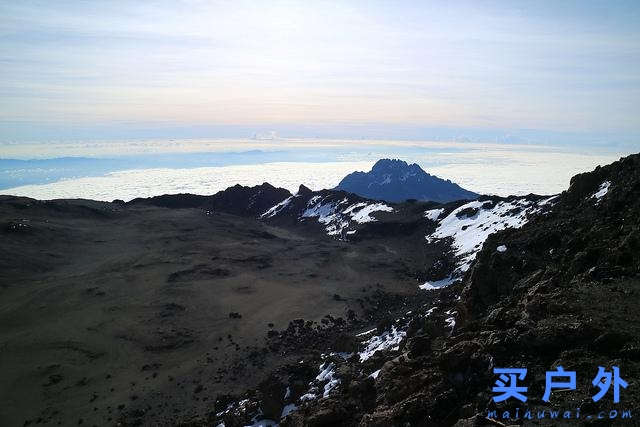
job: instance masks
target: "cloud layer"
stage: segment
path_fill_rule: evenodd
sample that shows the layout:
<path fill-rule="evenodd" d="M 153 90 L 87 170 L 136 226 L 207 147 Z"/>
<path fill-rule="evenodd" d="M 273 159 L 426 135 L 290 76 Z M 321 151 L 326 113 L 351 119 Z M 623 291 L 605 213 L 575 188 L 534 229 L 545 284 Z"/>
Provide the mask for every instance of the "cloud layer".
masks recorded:
<path fill-rule="evenodd" d="M 266 182 L 295 191 L 301 183 L 315 190 L 335 187 L 345 175 L 356 170 L 367 171 L 379 157 L 373 154 L 353 154 L 353 161 L 313 163 L 309 162 L 284 162 L 216 167 L 130 170 L 111 173 L 104 176 L 70 179 L 43 185 L 29 185 L 1 190 L 0 193 L 26 196 L 38 199 L 71 198 L 84 198 L 109 201 L 117 198 L 127 200 L 135 198 L 177 193 L 212 194 L 235 184 L 256 185 Z M 551 151 L 521 150 L 506 150 L 502 147 L 485 147 L 481 150 L 459 151 L 444 147 L 439 151 L 396 156 L 411 162 L 417 162 L 428 172 L 453 181 L 470 190 L 480 193 L 506 196 L 532 193 L 543 194 L 554 194 L 567 189 L 571 176 L 617 160 L 615 155 L 594 155 Z"/>

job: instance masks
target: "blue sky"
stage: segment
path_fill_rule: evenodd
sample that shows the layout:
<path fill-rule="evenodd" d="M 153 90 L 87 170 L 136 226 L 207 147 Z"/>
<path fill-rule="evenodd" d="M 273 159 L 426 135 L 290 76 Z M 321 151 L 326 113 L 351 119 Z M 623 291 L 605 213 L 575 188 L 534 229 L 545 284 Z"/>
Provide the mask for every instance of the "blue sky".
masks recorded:
<path fill-rule="evenodd" d="M 388 1 L 182 1 L 41 1 L 0 1 L 0 142 L 34 140 L 223 137 L 241 137 L 268 130 L 290 137 L 456 139 L 588 145 L 616 145 L 636 149 L 640 144 L 640 2 L 547 1 L 500 2 Z"/>

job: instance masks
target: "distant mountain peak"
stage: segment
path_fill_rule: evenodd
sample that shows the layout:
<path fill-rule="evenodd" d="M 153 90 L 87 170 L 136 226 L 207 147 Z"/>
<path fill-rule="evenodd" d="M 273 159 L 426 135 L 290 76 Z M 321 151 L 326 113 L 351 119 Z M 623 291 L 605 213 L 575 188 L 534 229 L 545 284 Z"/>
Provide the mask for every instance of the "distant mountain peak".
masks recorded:
<path fill-rule="evenodd" d="M 372 171 L 390 170 L 411 169 L 417 169 L 415 168 L 421 169 L 416 163 L 410 164 L 405 161 L 398 159 L 380 159 L 372 166 Z"/>
<path fill-rule="evenodd" d="M 408 167 L 409 165 L 408 163 L 402 160 L 398 159 L 379 159 L 374 165 L 371 170 L 374 170 L 383 168 L 404 167 Z"/>
<path fill-rule="evenodd" d="M 373 166 L 370 172 L 355 172 L 348 175 L 340 182 L 336 189 L 354 193 L 364 197 L 392 202 L 401 202 L 408 199 L 413 199 L 429 201 L 447 202 L 455 200 L 478 198 L 478 194 L 464 189 L 449 180 L 442 179 L 427 173 L 417 164 L 410 164 L 400 159 L 380 159 Z"/>

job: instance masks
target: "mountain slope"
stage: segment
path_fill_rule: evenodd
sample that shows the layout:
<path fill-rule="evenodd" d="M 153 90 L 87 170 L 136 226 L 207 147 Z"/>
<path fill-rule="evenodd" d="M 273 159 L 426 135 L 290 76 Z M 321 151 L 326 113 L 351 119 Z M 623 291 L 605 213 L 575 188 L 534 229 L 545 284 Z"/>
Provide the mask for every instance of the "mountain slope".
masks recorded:
<path fill-rule="evenodd" d="M 620 418 L 596 424 L 598 413 L 610 414 L 612 410 L 636 412 L 640 404 L 640 391 L 635 385 L 640 377 L 640 261 L 640 155 L 633 155 L 605 167 L 574 177 L 569 189 L 556 198 L 551 208 L 533 217 L 520 228 L 503 230 L 489 236 L 461 284 L 440 290 L 440 303 L 413 311 L 402 323 L 407 325 L 405 335 L 393 343 L 396 351 L 380 354 L 376 365 L 368 365 L 356 360 L 334 361 L 335 379 L 342 380 L 328 398 L 307 402 L 280 424 L 287 426 L 320 425 L 328 419 L 341 426 L 412 426 L 435 425 L 478 426 L 525 424 L 557 425 L 548 412 L 571 410 L 574 423 L 576 408 L 581 408 L 582 423 L 590 425 L 626 424 Z M 512 400 L 496 404 L 492 399 L 491 389 L 496 378 L 492 371 L 494 367 L 528 368 L 525 384 L 529 388 L 527 404 Z M 620 390 L 620 404 L 613 404 L 611 393 L 597 403 L 591 399 L 598 389 L 590 385 L 600 366 L 608 369 L 617 366 L 630 387 Z M 560 365 L 577 375 L 577 390 L 553 393 L 550 402 L 542 401 L 546 373 Z M 546 411 L 547 419 L 524 420 L 525 408 L 536 414 Z M 499 420 L 487 418 L 495 409 Z M 451 298 L 451 292 L 461 295 L 460 299 Z M 375 376 L 368 374 L 378 366 Z M 512 418 L 503 418 L 506 410 Z M 513 416 L 520 407 L 519 418 Z"/>
<path fill-rule="evenodd" d="M 241 393 L 284 364 L 296 363 L 318 349 L 349 345 L 348 331 L 376 322 L 382 315 L 406 311 L 405 301 L 414 301 L 418 290 L 413 278 L 446 248 L 436 246 L 420 251 L 427 224 L 420 221 L 422 208 L 416 205 L 412 217 L 418 222 L 401 236 L 361 235 L 361 244 L 327 235 L 326 225 L 311 216 L 300 219 L 299 212 L 266 221 L 256 218 L 280 198 L 260 198 L 266 188 L 233 188 L 208 198 L 179 195 L 129 203 L 70 200 L 39 201 L 22 197 L 0 196 L 0 366 L 0 425 L 178 425 L 192 417 L 205 420 L 214 407 L 214 401 L 229 393 Z M 289 340 L 289 335 L 279 333 L 290 325 L 319 332 L 314 339 Z"/>
<path fill-rule="evenodd" d="M 640 310 L 640 155 L 573 177 L 570 188 L 559 196 L 481 197 L 473 201 L 391 203 L 338 190 L 312 191 L 302 185 L 296 194 L 269 186 L 233 187 L 212 196 L 174 195 L 129 202 L 42 201 L 6 196 L 0 199 L 0 288 L 3 300 L 0 333 L 5 350 L 0 356 L 7 378 L 0 382 L 0 393 L 7 405 L 0 418 L 6 425 L 43 420 L 50 423 L 148 425 L 225 425 L 338 426 L 511 425 L 523 420 L 487 420 L 488 410 L 515 410 L 514 403 L 495 404 L 492 400 L 493 367 L 527 367 L 531 411 L 582 407 L 583 414 L 614 409 L 637 409 L 640 402 Z M 594 404 L 591 381 L 599 365 L 608 368 L 619 365 L 621 376 L 630 383 L 617 406 L 608 398 Z M 553 393 L 551 403 L 541 402 L 545 372 L 560 366 L 578 373 L 577 391 Z"/>
<path fill-rule="evenodd" d="M 410 199 L 429 201 L 446 202 L 465 199 L 474 199 L 479 195 L 469 191 L 448 180 L 444 180 L 427 173 L 416 164 L 409 164 L 400 160 L 381 159 L 377 161 L 370 172 L 354 172 L 346 176 L 338 185 L 336 189 L 354 193 L 367 198 L 383 200 L 390 202 L 400 202 Z"/>
<path fill-rule="evenodd" d="M 430 268 L 447 275 L 464 265 L 467 270 L 462 280 L 445 287 L 431 287 L 406 306 L 406 312 L 384 315 L 373 329 L 364 327 L 354 332 L 356 344 L 324 346 L 319 350 L 322 354 L 285 367 L 242 396 L 216 402 L 215 424 L 228 426 L 245 425 L 270 417 L 282 426 L 434 426 L 558 425 L 549 412 L 581 409 L 584 420 L 577 424 L 610 425 L 612 421 L 592 423 L 599 413 L 638 411 L 640 392 L 636 386 L 640 373 L 640 252 L 640 154 L 573 178 L 569 189 L 559 196 L 497 199 L 485 198 L 473 203 L 435 206 L 425 211 L 423 217 L 434 226 L 426 230 L 427 246 L 449 241 L 453 262 L 446 267 L 433 263 Z M 495 383 L 494 367 L 527 367 L 528 401 L 526 405 L 514 400 L 496 404 L 490 389 Z M 590 384 L 600 365 L 608 370 L 617 365 L 630 387 L 620 390 L 621 404 L 614 404 L 610 396 L 596 403 L 591 398 L 597 390 Z M 542 401 L 546 372 L 560 366 L 577 373 L 577 390 L 553 393 L 550 403 Z M 298 329 L 281 331 L 278 340 L 313 340 L 315 332 Z M 547 413 L 547 419 L 522 420 L 526 408 L 534 414 Z M 487 418 L 495 409 L 499 420 Z M 502 418 L 507 410 L 513 418 Z"/>

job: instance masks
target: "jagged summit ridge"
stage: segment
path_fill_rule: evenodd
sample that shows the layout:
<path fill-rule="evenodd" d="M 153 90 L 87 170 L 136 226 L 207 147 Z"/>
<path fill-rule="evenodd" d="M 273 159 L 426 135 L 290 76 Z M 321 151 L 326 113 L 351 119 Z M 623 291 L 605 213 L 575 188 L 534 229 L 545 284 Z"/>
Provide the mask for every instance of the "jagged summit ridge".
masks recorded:
<path fill-rule="evenodd" d="M 379 159 L 369 172 L 354 172 L 344 177 L 335 189 L 343 190 L 354 193 L 367 198 L 383 200 L 390 202 L 400 202 L 410 199 L 426 201 L 448 202 L 458 200 L 478 198 L 478 194 L 467 190 L 448 180 L 442 179 L 427 173 L 417 164 L 410 164 L 400 159 Z"/>

